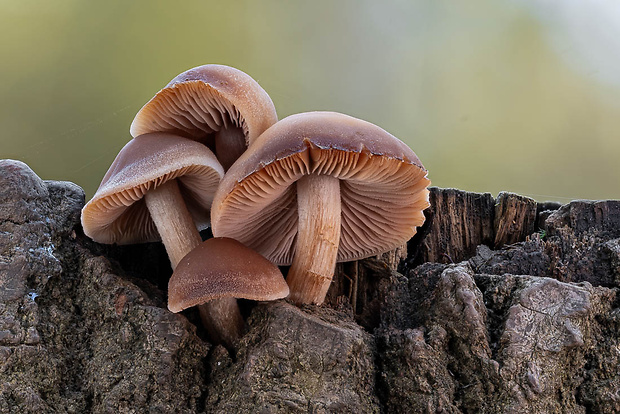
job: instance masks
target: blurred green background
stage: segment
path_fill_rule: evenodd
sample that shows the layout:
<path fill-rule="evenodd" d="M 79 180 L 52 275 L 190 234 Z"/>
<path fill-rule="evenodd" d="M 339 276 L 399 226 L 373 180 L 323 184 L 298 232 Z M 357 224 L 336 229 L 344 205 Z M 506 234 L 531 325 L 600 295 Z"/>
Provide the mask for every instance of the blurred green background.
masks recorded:
<path fill-rule="evenodd" d="M 176 74 L 205 62 L 232 65 L 253 76 L 270 94 L 281 118 L 301 111 L 334 110 L 374 122 L 409 144 L 425 164 L 434 185 L 483 192 L 515 191 L 542 200 L 620 198 L 620 9 L 616 2 L 479 0 L 464 2 L 433 0 L 374 1 L 364 0 L 185 2 L 144 1 L 0 0 L 0 79 L 0 158 L 17 158 L 29 164 L 43 179 L 75 181 L 90 198 L 119 149 L 130 139 L 129 126 L 137 110 Z"/>

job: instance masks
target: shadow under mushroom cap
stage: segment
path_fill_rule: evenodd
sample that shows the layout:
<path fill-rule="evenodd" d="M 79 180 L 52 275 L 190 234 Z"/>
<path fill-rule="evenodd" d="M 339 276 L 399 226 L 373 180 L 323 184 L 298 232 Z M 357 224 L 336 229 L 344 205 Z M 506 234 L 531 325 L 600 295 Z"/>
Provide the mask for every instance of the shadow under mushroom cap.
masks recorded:
<path fill-rule="evenodd" d="M 376 125 L 346 115 L 330 112 L 313 112 L 288 116 L 264 132 L 228 171 L 216 193 L 212 213 L 212 224 L 214 235 L 235 238 L 279 265 L 291 264 L 297 231 L 297 202 L 295 182 L 307 174 L 328 174 L 341 180 L 342 229 L 337 261 L 346 261 L 364 258 L 395 248 L 411 238 L 424 220 L 423 210 L 428 207 L 427 172 L 416 155 L 407 145 Z"/>
<path fill-rule="evenodd" d="M 275 107 L 266 91 L 251 77 L 238 69 L 223 65 L 209 64 L 190 69 L 176 76 L 148 102 L 142 107 L 133 120 L 130 130 L 133 137 L 152 132 L 171 132 L 206 144 L 213 148 L 208 136 L 222 128 L 238 127 L 243 129 L 247 145 L 278 120 Z"/>
<path fill-rule="evenodd" d="M 106 174 L 93 198 L 82 209 L 82 223 L 86 234 L 94 240 L 101 243 L 133 244 L 161 240 L 143 199 L 145 193 L 174 178 L 179 181 L 182 195 L 189 211 L 197 227 L 203 229 L 209 226 L 209 213 L 214 194 L 224 171 L 212 152 L 203 145 L 185 138 L 163 133 L 153 133 L 139 136 L 130 141 L 119 153 Z"/>

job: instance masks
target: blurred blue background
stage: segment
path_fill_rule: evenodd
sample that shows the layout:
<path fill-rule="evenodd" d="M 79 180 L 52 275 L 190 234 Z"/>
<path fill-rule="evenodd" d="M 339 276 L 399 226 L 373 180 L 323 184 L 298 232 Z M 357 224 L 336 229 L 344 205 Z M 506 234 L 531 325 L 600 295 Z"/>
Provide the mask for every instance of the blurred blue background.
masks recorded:
<path fill-rule="evenodd" d="M 620 198 L 620 3 L 608 0 L 553 0 L 543 1 L 476 0 L 465 2 L 438 0 L 410 0 L 394 1 L 346 0 L 231 2 L 198 1 L 166 2 L 157 0 L 88 2 L 75 0 L 33 1 L 0 0 L 0 57 L 0 158 L 16 158 L 28 163 L 43 179 L 70 180 L 82 186 L 90 198 L 119 149 L 130 139 L 129 125 L 138 109 L 179 72 L 207 62 L 233 65 L 254 77 L 272 97 L 281 118 L 301 111 L 332 110 L 350 114 L 381 126 L 410 145 L 427 167 L 433 185 L 482 192 L 514 191 L 542 200 Z"/>

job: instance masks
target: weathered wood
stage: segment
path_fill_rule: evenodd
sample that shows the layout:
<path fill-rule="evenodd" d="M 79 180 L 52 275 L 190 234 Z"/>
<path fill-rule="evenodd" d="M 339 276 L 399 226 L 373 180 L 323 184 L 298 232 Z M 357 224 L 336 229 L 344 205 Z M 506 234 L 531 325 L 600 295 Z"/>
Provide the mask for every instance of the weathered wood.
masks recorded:
<path fill-rule="evenodd" d="M 593 201 L 587 200 L 578 200 L 565 205 L 549 216 L 544 226 L 553 234 L 558 230 L 563 228 L 570 227 L 572 232 L 576 234 L 599 232 L 614 237 L 620 237 L 620 200 Z"/>
<path fill-rule="evenodd" d="M 455 189 L 444 189 L 433 187 L 430 190 L 430 202 L 431 206 L 427 211 L 427 222 L 419 232 L 428 232 L 416 248 L 415 257 L 415 264 L 427 262 L 448 263 L 456 263 L 475 255 L 476 246 L 480 244 L 492 245 L 494 241 L 494 200 L 490 193 L 470 193 Z"/>
<path fill-rule="evenodd" d="M 537 202 L 531 198 L 507 192 L 501 192 L 496 199 L 494 224 L 495 234 L 495 239 L 494 244 L 495 248 L 525 240 L 526 236 L 532 234 L 535 230 L 537 211 Z"/>
<path fill-rule="evenodd" d="M 406 413 L 429 412 L 466 413 L 620 413 L 620 323 L 620 201 L 575 201 L 547 215 L 543 234 L 533 234 L 524 241 L 491 251 L 495 233 L 470 261 L 457 264 L 426 263 L 416 267 L 410 259 L 394 271 L 397 260 L 376 257 L 337 266 L 338 274 L 330 290 L 338 295 L 324 305 L 295 307 L 284 302 L 258 304 L 244 302 L 244 315 L 249 315 L 246 334 L 236 345 L 233 354 L 205 342 L 195 309 L 177 315 L 166 310 L 165 293 L 145 280 L 170 271 L 166 264 L 159 271 L 153 267 L 166 252 L 151 245 L 105 248 L 85 239 L 79 228 L 79 213 L 84 201 L 83 191 L 73 184 L 40 180 L 26 165 L 13 161 L 0 161 L 0 361 L 3 365 L 0 386 L 0 412 L 137 412 L 186 413 L 207 412 L 305 412 Z M 439 228 L 447 233 L 461 234 L 464 215 L 477 226 L 489 222 L 471 213 L 472 205 L 465 202 L 467 213 L 457 203 Z M 429 223 L 407 247 L 411 248 L 426 241 L 440 247 Z M 446 240 L 448 251 L 465 254 L 466 241 L 453 237 Z M 349 298 L 357 305 L 353 322 Z M 474 200 L 476 195 L 462 195 L 461 200 Z M 110 263 L 105 252 L 116 252 Z M 485 211 L 495 214 L 492 202 Z M 553 206 L 543 206 L 542 212 L 554 210 Z"/>
<path fill-rule="evenodd" d="M 552 201 L 548 201 L 544 202 L 537 202 L 537 210 L 536 229 L 540 229 L 545 230 L 545 222 L 548 217 L 555 211 L 559 209 L 562 205 L 561 203 Z"/>
<path fill-rule="evenodd" d="M 377 290 L 377 285 L 381 279 L 385 279 L 398 269 L 401 264 L 407 257 L 407 245 L 405 244 L 397 248 L 376 256 L 362 260 L 343 263 L 338 263 L 336 267 L 334 277 L 326 298 L 326 304 L 331 307 L 340 308 L 346 303 L 352 310 L 357 322 L 368 329 L 378 322 L 377 299 L 381 294 Z"/>
<path fill-rule="evenodd" d="M 408 253 L 407 243 L 394 249 L 376 256 L 376 259 L 384 263 L 390 270 L 397 271 L 403 260 L 407 259 Z"/>
<path fill-rule="evenodd" d="M 578 282 L 587 281 L 596 286 L 620 287 L 620 200 L 594 201 L 581 200 L 571 202 L 552 213 L 545 221 L 545 252 L 549 260 L 548 272 L 550 276 L 564 282 Z"/>
<path fill-rule="evenodd" d="M 336 269 L 334 280 L 328 294 L 327 303 L 333 306 L 341 304 L 344 297 L 351 306 L 358 322 L 367 327 L 372 327 L 376 318 L 372 315 L 376 310 L 373 304 L 381 300 L 372 292 L 378 287 L 379 279 L 389 277 L 393 271 L 397 271 L 401 260 L 406 258 L 409 251 L 409 267 L 426 262 L 456 263 L 474 256 L 478 245 L 483 244 L 493 246 L 495 234 L 494 226 L 495 202 L 490 194 L 469 193 L 461 190 L 432 187 L 430 191 L 430 208 L 426 210 L 427 221 L 407 246 L 358 262 L 339 264 Z"/>

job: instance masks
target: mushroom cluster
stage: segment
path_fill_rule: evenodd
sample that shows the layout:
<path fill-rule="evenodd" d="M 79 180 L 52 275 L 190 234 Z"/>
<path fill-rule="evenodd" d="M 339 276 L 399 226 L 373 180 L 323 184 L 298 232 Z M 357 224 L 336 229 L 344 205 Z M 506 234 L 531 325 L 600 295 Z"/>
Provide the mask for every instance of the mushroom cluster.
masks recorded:
<path fill-rule="evenodd" d="M 94 197 L 82 209 L 82 222 L 85 234 L 97 242 L 127 244 L 161 240 L 166 248 L 173 270 L 168 289 L 168 307 L 173 313 L 196 305 L 212 341 L 231 347 L 241 334 L 244 324 L 236 298 L 264 301 L 288 297 L 295 304 L 322 304 L 331 282 L 336 262 L 361 259 L 382 253 L 405 243 L 424 222 L 423 210 L 429 206 L 427 172 L 414 152 L 400 140 L 373 124 L 335 112 L 312 112 L 293 115 L 278 121 L 274 105 L 267 93 L 248 75 L 236 69 L 220 65 L 203 65 L 180 74 L 161 90 L 138 112 L 130 128 L 133 137 L 119 153 L 104 177 Z M 198 231 L 210 225 L 215 238 L 203 242 Z M 285 281 L 276 265 L 291 265 Z"/>

